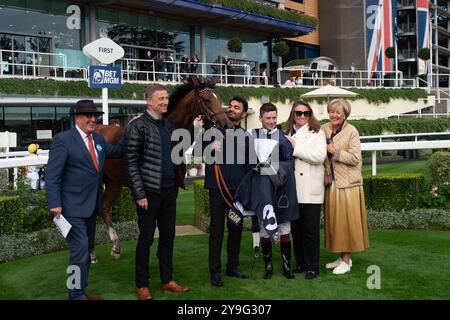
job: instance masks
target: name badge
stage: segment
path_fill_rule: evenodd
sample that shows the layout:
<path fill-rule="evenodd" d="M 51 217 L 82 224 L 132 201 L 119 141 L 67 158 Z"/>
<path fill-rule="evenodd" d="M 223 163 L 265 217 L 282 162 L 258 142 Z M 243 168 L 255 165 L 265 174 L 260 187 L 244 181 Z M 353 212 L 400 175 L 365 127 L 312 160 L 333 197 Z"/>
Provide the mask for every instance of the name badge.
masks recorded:
<path fill-rule="evenodd" d="M 102 151 L 102 148 L 100 144 L 97 144 L 96 147 L 97 151 L 100 152 Z"/>

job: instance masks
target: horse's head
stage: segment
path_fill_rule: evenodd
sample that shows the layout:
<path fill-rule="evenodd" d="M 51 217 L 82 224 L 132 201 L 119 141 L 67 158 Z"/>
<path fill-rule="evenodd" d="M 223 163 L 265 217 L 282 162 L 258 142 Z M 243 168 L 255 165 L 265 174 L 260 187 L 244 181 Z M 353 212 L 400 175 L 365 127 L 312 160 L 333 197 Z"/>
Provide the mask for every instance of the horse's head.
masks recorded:
<path fill-rule="evenodd" d="M 214 127 L 222 131 L 234 127 L 226 114 L 222 109 L 222 103 L 220 98 L 214 90 L 214 83 L 211 81 L 198 79 L 196 76 L 191 76 L 185 84 L 179 87 L 171 95 L 169 99 L 168 116 L 176 128 L 188 128 L 192 125 L 193 121 L 198 115 L 202 115 L 206 128 Z"/>
<path fill-rule="evenodd" d="M 233 128 L 233 125 L 223 109 L 222 102 L 220 98 L 214 90 L 215 84 L 212 80 L 207 80 L 201 81 L 195 76 L 191 76 L 189 80 L 192 85 L 194 92 L 195 105 L 198 115 L 202 115 L 207 127 L 214 127 L 222 131 Z"/>

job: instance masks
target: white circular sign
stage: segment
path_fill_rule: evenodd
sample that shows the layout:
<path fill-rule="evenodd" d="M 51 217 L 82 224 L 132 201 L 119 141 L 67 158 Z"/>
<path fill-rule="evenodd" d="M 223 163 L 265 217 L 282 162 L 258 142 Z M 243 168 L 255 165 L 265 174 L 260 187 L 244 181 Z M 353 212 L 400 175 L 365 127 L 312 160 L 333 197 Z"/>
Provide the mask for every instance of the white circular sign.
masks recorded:
<path fill-rule="evenodd" d="M 109 38 L 100 38 L 90 43 L 83 47 L 83 52 L 87 57 L 92 58 L 98 61 L 103 64 L 110 64 L 124 56 L 124 52 L 123 48 Z"/>

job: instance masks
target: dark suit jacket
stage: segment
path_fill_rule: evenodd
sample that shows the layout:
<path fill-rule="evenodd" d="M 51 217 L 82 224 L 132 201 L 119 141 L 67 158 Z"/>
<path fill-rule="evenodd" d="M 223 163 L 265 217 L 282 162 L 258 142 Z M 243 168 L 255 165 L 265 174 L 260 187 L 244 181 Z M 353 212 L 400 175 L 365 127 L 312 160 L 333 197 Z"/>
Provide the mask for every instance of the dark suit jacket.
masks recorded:
<path fill-rule="evenodd" d="M 48 208 L 62 207 L 62 215 L 69 217 L 76 217 L 85 218 L 90 217 L 94 213 L 100 214 L 102 206 L 102 195 L 103 173 L 104 163 L 106 158 L 112 158 L 121 156 L 123 145 L 123 139 L 116 145 L 108 144 L 101 135 L 95 132 L 93 134 L 94 146 L 97 150 L 99 167 L 99 172 L 97 172 L 92 161 L 88 150 L 78 130 L 75 127 L 70 130 L 57 134 L 53 139 L 46 170 L 46 198 Z"/>

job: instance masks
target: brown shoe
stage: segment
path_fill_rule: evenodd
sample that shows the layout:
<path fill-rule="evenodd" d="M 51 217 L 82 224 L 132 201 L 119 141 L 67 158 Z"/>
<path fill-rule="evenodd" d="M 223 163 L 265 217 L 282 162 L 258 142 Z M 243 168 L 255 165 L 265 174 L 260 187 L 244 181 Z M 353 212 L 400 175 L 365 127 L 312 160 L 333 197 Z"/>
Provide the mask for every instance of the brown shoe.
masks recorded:
<path fill-rule="evenodd" d="M 160 286 L 161 291 L 162 290 L 179 293 L 189 291 L 189 288 L 186 288 L 179 285 L 174 281 L 173 280 L 169 282 Z"/>
<path fill-rule="evenodd" d="M 143 287 L 145 288 L 137 288 L 136 291 L 137 296 L 138 300 L 152 300 L 153 298 L 150 291 L 148 287 Z"/>
<path fill-rule="evenodd" d="M 104 300 L 104 298 L 102 296 L 98 295 L 86 295 L 87 300 Z"/>

